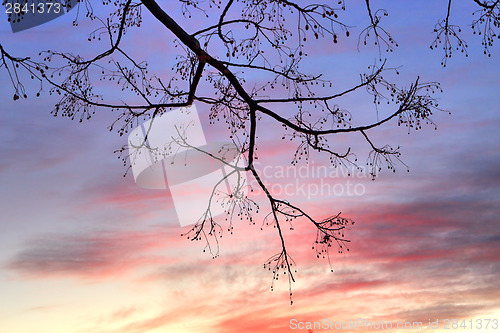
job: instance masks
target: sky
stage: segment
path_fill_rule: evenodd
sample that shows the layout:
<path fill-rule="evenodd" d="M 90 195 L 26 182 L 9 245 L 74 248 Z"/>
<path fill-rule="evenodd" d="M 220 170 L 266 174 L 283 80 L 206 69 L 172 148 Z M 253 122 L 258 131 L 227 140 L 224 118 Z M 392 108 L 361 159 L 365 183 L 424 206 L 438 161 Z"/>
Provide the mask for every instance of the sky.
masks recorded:
<path fill-rule="evenodd" d="M 272 275 L 262 267 L 267 258 L 281 250 L 275 229 L 261 225 L 266 211 L 265 198 L 257 193 L 252 196 L 263 207 L 255 226 L 236 220 L 232 234 L 226 232 L 220 242 L 220 256 L 215 259 L 203 252 L 204 244 L 180 236 L 188 227 L 180 227 L 169 191 L 140 188 L 114 152 L 128 141 L 107 129 L 117 115 L 100 109 L 92 119 L 81 123 L 49 114 L 56 101 L 45 86 L 39 99 L 35 97 L 38 86 L 27 84 L 29 98 L 15 101 L 6 71 L 0 71 L 0 256 L 0 333 L 28 333 L 287 332 L 308 332 L 307 323 L 323 324 L 312 332 L 369 332 L 378 330 L 365 325 L 393 325 L 389 332 L 449 332 L 454 323 L 484 325 L 475 332 L 498 332 L 492 320 L 500 321 L 500 191 L 500 111 L 499 88 L 500 64 L 498 44 L 491 47 L 491 57 L 485 56 L 479 40 L 470 32 L 472 1 L 454 5 L 451 18 L 461 25 L 469 45 L 468 58 L 455 53 L 444 69 L 440 64 L 442 53 L 431 49 L 433 25 L 446 14 L 446 1 L 393 2 L 379 1 L 375 6 L 388 9 L 387 26 L 400 46 L 387 56 L 389 65 L 400 69 L 399 82 L 407 86 L 418 76 L 424 81 L 439 81 L 444 91 L 438 95 L 440 107 L 451 112 L 437 112 L 431 117 L 439 130 L 430 125 L 410 133 L 393 122 L 370 133 L 376 143 L 401 145 L 405 165 L 399 165 L 396 173 L 384 172 L 373 182 L 365 169 L 349 177 L 328 165 L 321 155 L 297 166 L 303 173 L 294 174 L 289 166 L 297 144 L 281 140 L 281 127 L 263 116 L 260 124 L 257 167 L 277 193 L 291 183 L 287 199 L 311 212 L 318 219 L 340 212 L 356 222 L 347 231 L 349 251 L 343 254 L 331 253 L 331 266 L 310 248 L 316 236 L 313 226 L 304 221 L 294 221 L 294 230 L 284 231 L 289 250 L 297 265 L 291 306 L 287 278 L 279 278 L 271 292 Z M 57 49 L 94 55 L 102 44 L 89 44 L 86 37 L 94 23 L 82 20 L 78 28 L 72 27 L 72 13 L 27 31 L 12 33 L 4 15 L 0 14 L 0 43 L 14 55 L 36 55 L 40 50 Z M 379 57 L 376 48 L 356 48 L 356 37 L 342 38 L 337 46 L 312 43 L 305 69 L 330 77 L 338 91 L 358 82 L 360 74 Z M 125 48 L 161 73 L 177 53 L 170 34 L 144 10 L 143 25 L 127 34 Z M 340 101 L 362 122 L 377 117 L 369 98 Z M 343 17 L 353 27 L 351 34 L 356 36 L 366 22 L 364 8 L 350 2 Z M 179 17 L 178 6 L 164 1 L 161 5 L 188 30 L 201 21 Z M 362 136 L 337 137 L 331 140 L 341 146 L 346 143 L 360 150 L 359 161 L 364 161 Z M 197 105 L 207 137 L 217 137 L 218 130 L 209 126 L 206 106 Z M 119 99 L 120 95 L 102 84 L 108 98 Z M 248 74 L 249 83 L 260 80 Z"/>

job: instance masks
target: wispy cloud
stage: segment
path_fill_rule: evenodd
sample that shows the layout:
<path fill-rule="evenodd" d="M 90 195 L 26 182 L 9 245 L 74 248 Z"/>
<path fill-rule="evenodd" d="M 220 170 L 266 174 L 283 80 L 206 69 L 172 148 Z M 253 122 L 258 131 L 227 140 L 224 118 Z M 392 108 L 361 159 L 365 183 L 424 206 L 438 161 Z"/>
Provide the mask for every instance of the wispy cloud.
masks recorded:
<path fill-rule="evenodd" d="M 28 242 L 25 246 L 11 261 L 7 267 L 10 269 L 31 277 L 42 277 L 53 276 L 57 277 L 72 276 L 82 278 L 105 278 L 122 274 L 139 267 L 146 265 L 165 263 L 169 259 L 148 252 L 165 246 L 167 240 L 173 236 L 166 231 L 134 232 L 109 232 L 95 233 L 85 235 L 52 234 L 36 238 Z"/>

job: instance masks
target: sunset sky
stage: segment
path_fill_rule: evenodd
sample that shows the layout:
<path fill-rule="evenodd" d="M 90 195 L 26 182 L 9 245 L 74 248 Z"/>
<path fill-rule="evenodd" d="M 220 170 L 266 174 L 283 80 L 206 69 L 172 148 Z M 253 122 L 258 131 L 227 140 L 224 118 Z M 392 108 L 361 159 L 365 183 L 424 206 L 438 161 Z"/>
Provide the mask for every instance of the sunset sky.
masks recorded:
<path fill-rule="evenodd" d="M 430 49 L 434 24 L 445 16 L 447 1 L 376 1 L 373 6 L 390 10 L 385 25 L 400 45 L 388 55 L 388 65 L 400 68 L 399 83 L 409 86 L 419 75 L 422 81 L 439 81 L 444 91 L 437 95 L 440 107 L 452 113 L 438 112 L 431 116 L 438 130 L 431 125 L 410 133 L 395 121 L 369 133 L 379 145 L 401 145 L 405 166 L 399 163 L 397 173 L 384 172 L 374 181 L 363 171 L 350 177 L 331 168 L 321 156 L 313 158 L 307 170 L 328 166 L 329 177 L 280 176 L 279 171 L 288 170 L 297 144 L 282 140 L 281 126 L 263 116 L 259 134 L 257 167 L 262 173 L 267 165 L 267 184 L 299 184 L 308 188 L 356 185 L 362 192 L 353 195 L 297 192 L 285 199 L 306 209 L 318 219 L 340 212 L 356 222 L 345 235 L 351 240 L 348 254 L 331 253 L 332 274 L 328 261 L 317 257 L 311 246 L 316 236 L 313 225 L 297 219 L 293 231 L 286 230 L 285 237 L 289 251 L 297 264 L 296 283 L 292 284 L 294 303 L 290 306 L 288 280 L 280 278 L 271 292 L 272 275 L 262 267 L 267 258 L 281 251 L 276 229 L 261 226 L 263 217 L 269 212 L 264 196 L 252 195 L 262 208 L 256 226 L 235 220 L 233 235 L 226 232 L 220 242 L 220 256 L 215 259 L 203 252 L 204 244 L 180 237 L 188 228 L 179 226 L 172 199 L 167 191 L 142 189 L 136 183 L 113 151 L 128 143 L 126 138 L 106 129 L 117 115 L 101 109 L 91 120 L 80 123 L 49 114 L 57 100 L 48 94 L 48 88 L 36 99 L 37 84 L 27 83 L 29 99 L 15 101 L 7 72 L 0 70 L 0 333 L 157 333 L 308 332 L 291 328 L 291 322 L 352 321 L 392 322 L 392 332 L 416 332 L 420 329 L 396 329 L 397 323 L 423 322 L 423 332 L 451 332 L 444 329 L 445 320 L 500 320 L 500 53 L 497 39 L 489 57 L 484 55 L 480 40 L 471 34 L 473 0 L 455 4 L 450 18 L 463 26 L 463 34 L 469 45 L 468 58 L 455 53 L 444 69 L 440 64 L 443 52 Z M 357 49 L 357 35 L 368 23 L 364 7 L 348 0 L 346 12 L 339 17 L 352 27 L 350 38 L 342 37 L 337 45 L 312 44 L 305 68 L 333 79 L 335 92 L 359 82 L 359 75 L 378 59 L 377 49 L 368 47 Z M 50 49 L 95 54 L 106 44 L 89 44 L 86 37 L 92 24 L 83 20 L 78 28 L 71 27 L 72 13 L 24 32 L 12 33 L 5 14 L 0 12 L 0 42 L 13 56 L 37 55 L 40 50 Z M 159 75 L 177 53 L 169 33 L 143 9 L 144 24 L 126 35 L 125 48 L 137 57 L 148 62 Z M 377 118 L 369 96 L 347 99 L 342 101 L 359 123 Z M 336 145 L 348 144 L 357 149 L 361 166 L 367 158 L 362 136 L 331 138 Z M 158 1 L 188 31 L 201 23 L 180 16 L 177 1 Z M 196 104 L 208 139 L 219 132 L 209 126 L 207 106 Z M 314 328 L 314 332 L 364 332 L 375 331 L 361 327 L 342 330 Z M 428 322 L 439 320 L 439 329 L 428 329 Z M 476 332 L 500 332 L 491 325 Z M 107 92 L 113 101 L 121 98 L 113 92 Z M 248 84 L 260 79 L 249 75 Z M 276 110 L 285 116 L 289 111 L 283 108 Z"/>

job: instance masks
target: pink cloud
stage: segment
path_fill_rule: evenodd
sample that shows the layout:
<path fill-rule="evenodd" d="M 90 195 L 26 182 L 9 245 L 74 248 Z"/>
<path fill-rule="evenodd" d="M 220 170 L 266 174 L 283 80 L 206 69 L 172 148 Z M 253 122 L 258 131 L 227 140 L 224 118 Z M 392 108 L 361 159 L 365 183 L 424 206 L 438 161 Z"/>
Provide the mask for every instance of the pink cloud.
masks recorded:
<path fill-rule="evenodd" d="M 172 261 L 171 258 L 155 254 L 154 251 L 165 247 L 169 239 L 176 238 L 177 233 L 166 230 L 153 230 L 155 231 L 129 232 L 112 232 L 92 233 L 88 235 L 65 235 L 55 234 L 39 237 L 28 242 L 24 248 L 8 263 L 7 268 L 18 272 L 24 276 L 36 278 L 47 277 L 65 277 L 70 276 L 87 279 L 107 279 L 118 275 L 127 273 L 139 267 L 164 264 Z"/>

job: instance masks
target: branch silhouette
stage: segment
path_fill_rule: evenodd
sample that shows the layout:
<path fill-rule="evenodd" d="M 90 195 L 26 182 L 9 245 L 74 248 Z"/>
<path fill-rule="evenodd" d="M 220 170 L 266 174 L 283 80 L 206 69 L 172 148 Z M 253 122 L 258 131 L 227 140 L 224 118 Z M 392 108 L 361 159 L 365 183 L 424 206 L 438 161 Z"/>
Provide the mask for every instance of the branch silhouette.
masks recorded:
<path fill-rule="evenodd" d="M 98 108 L 117 112 L 117 118 L 108 128 L 123 136 L 140 122 L 160 116 L 172 108 L 189 106 L 196 102 L 210 106 L 210 122 L 225 122 L 231 133 L 230 138 L 245 159 L 243 166 L 228 163 L 223 156 L 201 150 L 187 140 L 180 131 L 174 141 L 178 146 L 195 149 L 233 169 L 214 186 L 205 212 L 191 229 L 184 234 L 192 240 L 204 240 L 208 251 L 215 257 L 219 255 L 218 240 L 225 228 L 212 216 L 211 207 L 214 200 L 221 200 L 227 208 L 228 233 L 232 231 L 235 217 L 255 224 L 254 214 L 263 209 L 241 191 L 248 186 L 242 179 L 242 173 L 251 175 L 266 198 L 269 212 L 262 223 L 275 229 L 282 248 L 263 264 L 273 275 L 271 290 L 281 274 L 287 275 L 291 303 L 296 270 L 284 232 L 286 226 L 293 229 L 293 220 L 300 219 L 309 222 L 316 232 L 313 248 L 319 258 L 326 258 L 330 264 L 330 251 L 334 246 L 339 252 L 348 251 L 346 232 L 355 222 L 335 211 L 323 219 L 292 202 L 293 198 L 279 198 L 273 195 L 255 166 L 258 139 L 257 131 L 264 118 L 284 129 L 287 134 L 281 139 L 289 139 L 297 145 L 291 164 L 308 161 L 312 153 L 327 155 L 333 167 L 358 167 L 358 160 L 351 146 L 343 151 L 328 141 L 337 134 L 351 135 L 353 139 L 360 138 L 370 150 L 367 163 L 373 178 L 385 167 L 395 172 L 398 164 L 402 164 L 400 148 L 375 144 L 370 130 L 393 123 L 418 131 L 425 123 L 435 126 L 430 117 L 440 109 L 434 94 L 441 90 L 438 82 L 421 82 L 417 77 L 407 88 L 386 78 L 398 73 L 397 68 L 390 68 L 382 58 L 381 46 L 392 52 L 398 45 L 380 21 L 390 13 L 385 9 L 375 9 L 369 0 L 363 4 L 367 17 L 367 26 L 359 33 L 358 46 L 371 40 L 377 45 L 381 61 L 369 67 L 367 73 L 361 73 L 359 83 L 342 91 L 335 91 L 332 83 L 321 74 L 304 72 L 301 65 L 307 57 L 309 41 L 323 39 L 334 44 L 350 36 L 352 29 L 340 17 L 348 12 L 343 0 L 322 4 L 306 4 L 302 1 L 276 0 L 248 1 L 178 0 L 183 17 L 188 21 L 195 11 L 207 18 L 205 26 L 189 34 L 190 24 L 172 14 L 176 9 L 173 4 L 160 4 L 153 0 L 119 0 L 102 2 L 113 9 L 106 19 L 98 16 L 89 1 L 80 1 L 79 8 L 92 21 L 101 26 L 89 34 L 89 41 L 106 43 L 105 49 L 87 58 L 75 53 L 50 50 L 40 52 L 39 58 L 11 55 L 0 42 L 0 67 L 11 79 L 14 100 L 29 97 L 23 81 L 32 79 L 38 85 L 37 96 L 48 87 L 48 93 L 59 97 L 51 114 L 81 121 L 92 118 Z M 162 75 L 151 73 L 147 61 L 135 59 L 125 43 L 129 29 L 140 29 L 144 15 L 152 16 L 170 33 L 179 52 L 168 80 Z M 473 0 L 478 9 L 472 27 L 482 38 L 485 54 L 490 55 L 489 48 L 498 34 L 500 11 L 500 0 Z M 361 125 L 352 125 L 353 112 L 342 109 L 339 105 L 341 97 L 363 93 L 374 105 L 374 111 L 383 101 L 393 110 L 382 119 Z M 435 25 L 436 38 L 430 48 L 443 44 L 443 67 L 455 49 L 467 53 L 467 44 L 460 36 L 460 26 L 451 24 L 453 0 L 448 0 L 446 17 Z M 121 89 L 124 100 L 114 101 L 98 91 L 98 81 L 116 84 Z M 229 194 L 220 188 L 228 176 L 237 175 L 240 180 Z M 246 82 L 244 72 L 258 73 L 265 78 L 253 86 Z M 124 147 L 116 151 L 127 166 L 132 158 Z M 291 114 L 282 112 L 282 106 L 295 107 Z"/>

